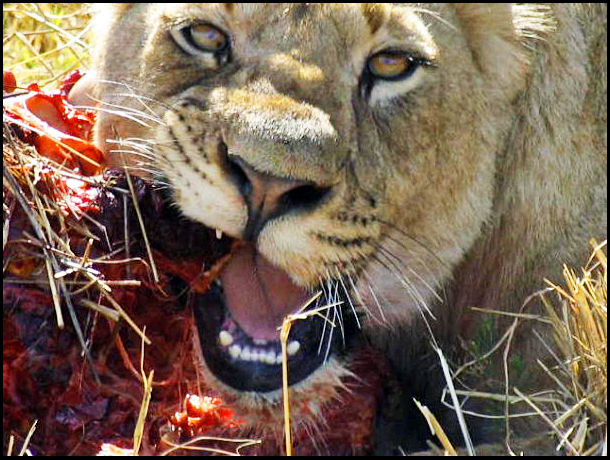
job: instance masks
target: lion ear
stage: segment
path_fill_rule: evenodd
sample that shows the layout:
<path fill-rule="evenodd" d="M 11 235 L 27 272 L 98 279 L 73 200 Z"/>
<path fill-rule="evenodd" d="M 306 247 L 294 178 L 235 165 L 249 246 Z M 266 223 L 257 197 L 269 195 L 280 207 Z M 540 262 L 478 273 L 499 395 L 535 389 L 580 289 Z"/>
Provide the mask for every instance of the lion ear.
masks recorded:
<path fill-rule="evenodd" d="M 499 90 L 512 93 L 520 87 L 524 79 L 527 62 L 527 58 L 521 45 L 515 25 L 513 4 L 503 3 L 465 3 L 463 4 L 454 4 L 459 26 L 464 33 L 475 64 L 485 77 L 497 83 Z"/>

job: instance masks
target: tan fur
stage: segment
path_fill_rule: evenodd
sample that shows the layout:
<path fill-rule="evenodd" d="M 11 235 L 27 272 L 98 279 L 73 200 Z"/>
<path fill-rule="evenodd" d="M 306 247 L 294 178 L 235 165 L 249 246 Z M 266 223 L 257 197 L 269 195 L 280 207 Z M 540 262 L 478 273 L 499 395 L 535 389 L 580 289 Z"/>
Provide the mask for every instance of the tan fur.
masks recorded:
<path fill-rule="evenodd" d="M 111 165 L 129 164 L 136 173 L 166 177 L 184 214 L 239 238 L 247 222 L 247 205 L 224 169 L 220 143 L 261 172 L 285 178 L 311 181 L 332 190 L 332 197 L 309 212 L 275 218 L 259 233 L 258 248 L 267 258 L 290 273 L 296 283 L 312 287 L 328 277 L 351 276 L 358 289 L 356 295 L 370 317 L 365 327 L 381 346 L 388 346 L 383 337 L 399 324 L 407 328 L 429 308 L 436 329 L 467 333 L 459 327 L 478 323 L 476 318 L 460 319 L 472 307 L 517 311 L 528 294 L 543 286 L 543 277 L 553 277 L 564 263 L 583 263 L 589 238 L 606 239 L 606 6 L 598 5 L 511 6 L 506 4 L 469 4 L 430 6 L 279 6 L 180 4 L 123 5 L 106 11 L 100 17 L 94 61 L 98 79 L 122 84 L 97 83 L 93 94 L 104 103 L 96 128 L 96 141 L 108 152 Z M 375 86 L 368 101 L 359 96 L 358 81 L 368 56 L 387 48 L 409 51 L 434 62 L 435 67 L 421 68 L 416 80 Z M 223 67 L 205 58 L 187 55 L 174 43 L 167 26 L 193 19 L 209 22 L 230 34 L 234 63 Z M 108 139 L 143 140 L 153 148 L 144 156 L 127 142 L 120 148 Z M 147 115 L 142 125 L 115 113 L 118 107 Z"/>

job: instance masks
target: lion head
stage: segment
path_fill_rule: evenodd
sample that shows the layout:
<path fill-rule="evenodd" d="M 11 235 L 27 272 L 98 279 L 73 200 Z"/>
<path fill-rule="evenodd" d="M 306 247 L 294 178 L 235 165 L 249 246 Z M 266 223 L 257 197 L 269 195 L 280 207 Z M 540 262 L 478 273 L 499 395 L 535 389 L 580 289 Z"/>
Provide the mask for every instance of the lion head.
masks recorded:
<path fill-rule="evenodd" d="M 509 206 L 525 201 L 510 177 L 520 165 L 506 161 L 522 109 L 516 101 L 531 82 L 533 53 L 525 41 L 552 28 L 542 8 L 496 4 L 433 7 L 378 5 L 221 5 L 172 3 L 123 5 L 101 13 L 96 55 L 96 80 L 93 93 L 101 103 L 96 129 L 96 142 L 108 153 L 110 165 L 123 165 L 166 186 L 183 216 L 244 242 L 223 271 L 215 289 L 221 310 L 199 308 L 196 312 L 204 365 L 210 378 L 229 391 L 273 404 L 281 387 L 279 329 L 285 316 L 296 313 L 320 291 L 308 309 L 330 305 L 323 319 L 297 321 L 288 344 L 290 384 L 306 390 L 310 382 L 340 381 L 349 360 L 349 335 L 360 329 L 365 335 L 377 336 L 399 324 L 404 326 L 440 316 L 457 328 L 458 309 L 449 303 L 444 289 L 474 276 L 463 264 L 493 250 Z M 490 285 L 512 277 L 513 265 L 507 272 L 490 275 Z M 503 255 L 516 247 L 499 242 Z"/>

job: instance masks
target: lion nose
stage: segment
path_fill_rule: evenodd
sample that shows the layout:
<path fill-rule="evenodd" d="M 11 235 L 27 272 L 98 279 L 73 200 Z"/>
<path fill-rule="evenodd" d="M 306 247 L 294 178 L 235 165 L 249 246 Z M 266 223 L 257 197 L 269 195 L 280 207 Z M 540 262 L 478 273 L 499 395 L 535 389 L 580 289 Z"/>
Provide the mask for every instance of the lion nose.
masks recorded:
<path fill-rule="evenodd" d="M 272 219 L 291 212 L 307 211 L 319 205 L 331 189 L 327 187 L 321 187 L 311 182 L 290 178 L 278 177 L 258 171 L 241 157 L 234 155 L 228 155 L 228 166 L 229 172 L 248 206 L 248 220 L 244 233 L 244 240 L 254 240 L 268 221 Z"/>

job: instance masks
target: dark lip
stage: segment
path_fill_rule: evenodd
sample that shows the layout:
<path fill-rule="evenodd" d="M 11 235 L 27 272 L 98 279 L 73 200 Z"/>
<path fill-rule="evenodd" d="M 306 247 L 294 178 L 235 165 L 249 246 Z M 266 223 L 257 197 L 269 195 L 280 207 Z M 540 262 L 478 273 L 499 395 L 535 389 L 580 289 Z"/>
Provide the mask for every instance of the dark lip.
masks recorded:
<path fill-rule="evenodd" d="M 191 300 L 203 357 L 210 371 L 225 384 L 237 390 L 264 393 L 280 389 L 282 385 L 282 364 L 269 364 L 261 362 L 239 360 L 231 357 L 226 348 L 219 344 L 218 338 L 222 325 L 231 320 L 225 305 L 222 289 L 214 283 L 205 293 L 191 293 Z M 288 384 L 293 385 L 305 379 L 323 365 L 330 356 L 343 356 L 348 350 L 357 329 L 357 322 L 348 305 L 347 300 L 343 298 L 343 305 L 337 308 L 340 318 L 334 322 L 341 324 L 330 333 L 331 327 L 327 321 L 318 315 L 311 315 L 307 319 L 294 321 L 291 326 L 289 341 L 297 340 L 300 344 L 299 352 L 288 358 Z M 235 323 L 238 329 L 236 336 L 240 344 L 256 346 L 253 340 Z M 280 351 L 280 340 L 267 342 L 266 347 Z M 320 304 L 324 305 L 329 302 L 321 297 Z"/>

